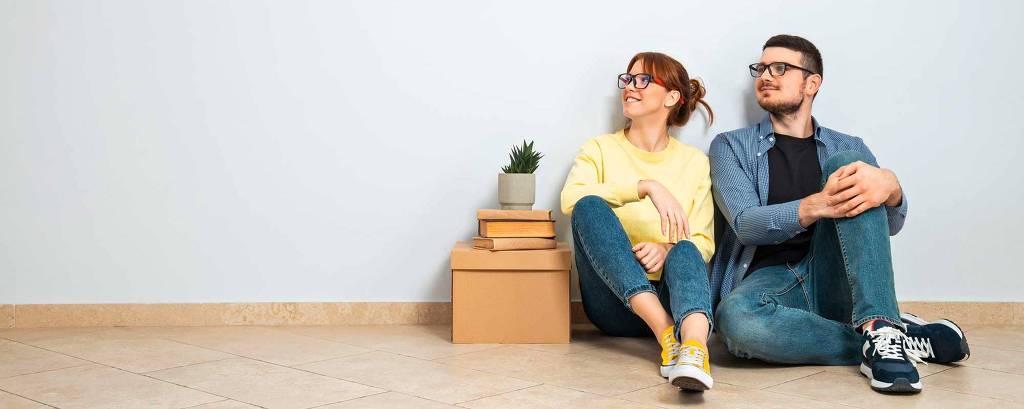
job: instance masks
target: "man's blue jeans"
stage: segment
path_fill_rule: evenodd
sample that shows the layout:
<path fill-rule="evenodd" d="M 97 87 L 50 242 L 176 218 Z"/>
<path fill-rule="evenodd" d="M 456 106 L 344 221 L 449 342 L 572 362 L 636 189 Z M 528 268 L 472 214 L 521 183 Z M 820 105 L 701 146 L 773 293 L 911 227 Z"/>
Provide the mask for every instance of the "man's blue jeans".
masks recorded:
<path fill-rule="evenodd" d="M 572 229 L 575 245 L 575 259 L 584 309 L 589 319 L 600 330 L 607 335 L 636 337 L 653 335 L 644 321 L 630 309 L 629 298 L 641 292 L 651 292 L 657 295 L 665 309 L 670 312 L 678 330 L 681 320 L 692 313 L 701 312 L 711 321 L 710 291 L 706 265 L 698 249 L 690 241 L 680 241 L 666 255 L 661 281 L 649 281 L 644 268 L 635 257 L 632 246 L 620 221 L 605 201 L 597 196 L 586 196 L 577 202 L 572 213 Z"/>
<path fill-rule="evenodd" d="M 851 218 L 821 219 L 817 222 L 809 252 L 801 261 L 795 264 L 764 267 L 750 273 L 716 308 L 718 330 L 730 352 L 739 357 L 754 358 L 770 362 L 795 364 L 847 365 L 860 363 L 863 340 L 855 329 L 869 320 L 880 319 L 902 328 L 895 293 L 887 217 L 882 207 L 876 207 Z M 823 170 L 823 181 L 838 168 L 864 158 L 855 152 L 841 152 L 828 159 Z"/>

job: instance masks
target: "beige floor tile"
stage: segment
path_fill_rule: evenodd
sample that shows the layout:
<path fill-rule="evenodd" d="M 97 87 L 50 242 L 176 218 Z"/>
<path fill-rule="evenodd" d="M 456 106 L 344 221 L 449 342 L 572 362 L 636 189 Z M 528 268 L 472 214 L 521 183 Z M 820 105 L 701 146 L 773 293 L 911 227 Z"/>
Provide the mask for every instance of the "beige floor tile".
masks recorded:
<path fill-rule="evenodd" d="M 551 385 L 540 385 L 499 395 L 462 403 L 459 406 L 475 409 L 521 409 L 544 408 L 558 409 L 565 408 L 612 409 L 658 409 L 652 405 L 646 405 L 620 399 L 602 396 Z"/>
<path fill-rule="evenodd" d="M 669 384 L 664 384 L 617 396 L 619 398 L 659 406 L 665 408 L 692 408 L 690 407 L 741 409 L 789 409 L 798 408 L 805 409 L 832 408 L 841 407 L 834 404 L 760 390 L 725 384 L 715 384 L 711 390 L 701 393 L 685 392 Z"/>
<path fill-rule="evenodd" d="M 1024 375 L 1020 375 L 968 367 L 958 367 L 926 378 L 925 387 L 935 387 L 963 393 L 1013 401 L 1019 403 L 1024 403 Z"/>
<path fill-rule="evenodd" d="M 259 409 L 259 407 L 257 406 L 233 400 L 222 400 L 222 401 L 199 405 L 187 408 L 188 409 Z"/>
<path fill-rule="evenodd" d="M 1004 326 L 970 326 L 963 329 L 968 342 L 973 351 L 974 346 L 980 346 L 1024 352 L 1024 327 Z"/>
<path fill-rule="evenodd" d="M 19 328 L 0 331 L 0 338 L 4 338 L 31 345 L 37 342 L 58 338 L 72 336 L 101 331 L 109 328 L 95 327 L 97 328 Z"/>
<path fill-rule="evenodd" d="M 793 381 L 768 389 L 769 391 L 840 404 L 865 408 L 986 408 L 1001 407 L 1005 402 L 993 399 L 959 393 L 933 387 L 929 379 L 924 379 L 924 389 L 920 394 L 904 395 L 896 395 L 876 393 L 870 389 L 869 379 L 859 374 L 853 375 L 824 372 L 812 376 Z"/>
<path fill-rule="evenodd" d="M 131 409 L 144 408 L 182 408 L 222 400 L 223 398 L 150 378 L 95 364 L 88 365 L 8 378 L 0 379 L 0 389 L 8 391 L 46 404 L 68 409 L 79 408 Z"/>
<path fill-rule="evenodd" d="M 660 360 L 661 348 L 655 338 L 651 337 L 604 337 L 600 341 L 593 343 L 595 347 L 571 353 L 575 356 L 590 357 L 597 357 L 614 360 L 622 363 L 627 362 L 632 365 L 642 367 L 658 366 Z"/>
<path fill-rule="evenodd" d="M 918 372 L 921 377 L 927 377 L 953 368 L 956 365 L 950 365 L 930 363 L 931 364 L 920 364 L 917 366 Z M 859 365 L 852 365 L 848 366 L 823 366 L 821 367 L 824 371 L 833 373 L 854 375 L 859 376 L 863 376 L 859 370 Z"/>
<path fill-rule="evenodd" d="M 452 404 L 502 393 L 535 385 L 537 383 L 487 373 L 466 368 L 444 365 L 434 362 L 380 351 L 335 359 L 300 366 L 299 368 L 338 378 Z"/>
<path fill-rule="evenodd" d="M 265 327 L 217 327 L 195 328 L 184 327 L 165 334 L 170 339 L 188 344 L 282 365 L 289 366 L 369 352 L 367 349 L 336 342 L 294 334 L 284 329 Z"/>
<path fill-rule="evenodd" d="M 518 346 L 504 346 L 499 348 L 436 360 L 436 362 L 529 380 L 607 396 L 619 394 L 667 382 L 659 374 L 657 362 L 650 359 L 640 360 L 632 356 L 616 356 L 603 351 L 592 350 L 571 354 L 555 354 L 523 348 Z"/>
<path fill-rule="evenodd" d="M 522 347 L 546 352 L 562 354 L 574 353 L 601 347 L 607 347 L 615 344 L 615 337 L 607 336 L 603 334 L 595 327 L 589 324 L 573 324 L 571 334 L 571 342 L 567 344 L 515 344 Z"/>
<path fill-rule="evenodd" d="M 36 341 L 35 345 L 57 352 L 137 373 L 146 372 L 235 357 L 233 355 L 164 339 L 148 337 L 122 330 L 115 329 Z"/>
<path fill-rule="evenodd" d="M 61 354 L 49 351 L 36 347 L 5 340 L 0 340 L 0 378 L 8 377 L 90 364 L 88 362 Z"/>
<path fill-rule="evenodd" d="M 387 352 L 424 359 L 432 359 L 493 348 L 499 346 L 495 344 L 451 344 L 451 331 L 449 325 L 372 325 L 354 326 L 304 327 L 290 327 L 286 329 L 291 333 L 305 335 Z"/>
<path fill-rule="evenodd" d="M 1012 373 L 1020 375 L 1024 375 L 1024 353 L 1017 351 L 999 349 L 980 346 L 971 346 L 971 356 L 966 360 L 959 363 L 960 366 L 980 368 Z M 1024 337 L 1024 333 L 1020 336 Z"/>
<path fill-rule="evenodd" d="M 12 394 L 6 392 L 0 391 L 0 408 L 9 409 L 37 409 L 50 408 L 49 406 Z"/>
<path fill-rule="evenodd" d="M 244 358 L 235 358 L 148 373 L 149 376 L 211 393 L 228 398 L 269 408 L 305 408 L 332 403 L 383 392 L 381 389 L 276 365 Z"/>
<path fill-rule="evenodd" d="M 738 358 L 728 352 L 725 346 L 718 338 L 713 336 L 709 342 L 709 352 L 713 379 L 717 382 L 758 389 L 775 385 L 823 371 L 826 367 L 816 366 L 780 365 L 766 363 L 758 360 Z"/>
<path fill-rule="evenodd" d="M 359 398 L 325 406 L 317 409 L 391 409 L 395 408 L 410 409 L 456 409 L 459 407 L 451 405 L 395 392 L 387 392 L 385 393 Z"/>

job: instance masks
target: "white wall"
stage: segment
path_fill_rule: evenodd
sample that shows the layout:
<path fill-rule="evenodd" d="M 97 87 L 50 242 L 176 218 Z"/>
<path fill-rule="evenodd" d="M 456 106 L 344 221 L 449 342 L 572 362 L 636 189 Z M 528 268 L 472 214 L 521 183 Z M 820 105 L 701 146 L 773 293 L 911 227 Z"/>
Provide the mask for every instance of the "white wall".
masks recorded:
<path fill-rule="evenodd" d="M 546 155 L 538 174 L 538 207 L 558 209 L 558 194 L 577 148 L 586 139 L 620 126 L 614 77 L 636 51 L 657 50 L 674 55 L 705 81 L 718 121 L 708 130 L 694 122 L 680 138 L 705 150 L 715 134 L 760 120 L 746 68 L 770 34 L 804 34 L 823 51 L 827 80 L 814 110 L 823 125 L 864 137 L 882 163 L 899 174 L 912 204 L 905 230 L 893 241 L 899 297 L 908 300 L 1024 300 L 1020 232 L 1022 124 L 1024 58 L 1020 52 L 1022 2 L 828 2 L 763 0 L 740 2 L 531 2 L 107 1 L 0 0 L 0 303 L 448 300 L 449 294 L 448 250 L 453 242 L 473 235 L 475 208 L 496 206 L 496 175 L 511 145 L 529 137 Z M 566 218 L 559 217 L 561 237 L 567 237 Z"/>

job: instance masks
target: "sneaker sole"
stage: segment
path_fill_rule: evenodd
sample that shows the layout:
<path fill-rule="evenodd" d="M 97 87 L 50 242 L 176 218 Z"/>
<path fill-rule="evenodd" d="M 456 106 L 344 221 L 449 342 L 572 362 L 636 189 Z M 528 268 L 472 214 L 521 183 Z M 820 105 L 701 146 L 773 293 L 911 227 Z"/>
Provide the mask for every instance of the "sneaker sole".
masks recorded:
<path fill-rule="evenodd" d="M 674 366 L 674 364 L 666 366 L 664 365 L 663 364 L 660 368 L 660 373 L 663 378 L 668 378 L 671 370 Z"/>
<path fill-rule="evenodd" d="M 713 380 L 710 375 L 698 368 L 688 365 L 681 365 L 673 368 L 670 372 L 670 383 L 675 386 L 683 390 L 692 391 L 703 391 L 711 389 L 713 385 Z"/>
<path fill-rule="evenodd" d="M 901 320 L 922 326 L 930 324 L 940 324 L 946 326 L 956 332 L 960 338 L 960 348 L 964 355 L 962 358 L 945 362 L 934 361 L 937 363 L 943 363 L 960 362 L 966 360 L 970 357 L 970 350 L 966 340 L 966 337 L 960 327 L 953 322 L 947 319 L 941 319 L 934 322 L 928 322 L 913 314 L 909 313 L 901 313 L 900 316 Z"/>
<path fill-rule="evenodd" d="M 862 374 L 870 379 L 870 384 L 872 389 L 879 392 L 907 394 L 917 393 L 921 392 L 923 386 L 922 382 L 911 383 L 905 378 L 896 378 L 893 383 L 888 383 L 876 380 L 873 377 L 871 369 L 866 365 L 862 363 L 860 366 L 860 371 Z"/>

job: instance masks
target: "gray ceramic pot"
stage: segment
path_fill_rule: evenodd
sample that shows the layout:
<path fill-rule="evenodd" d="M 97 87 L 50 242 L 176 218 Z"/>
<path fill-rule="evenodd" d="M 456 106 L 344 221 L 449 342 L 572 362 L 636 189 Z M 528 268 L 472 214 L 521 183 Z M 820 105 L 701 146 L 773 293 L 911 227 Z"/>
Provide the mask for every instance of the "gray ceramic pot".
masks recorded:
<path fill-rule="evenodd" d="M 499 202 L 502 210 L 531 210 L 535 200 L 535 174 L 499 173 Z"/>

